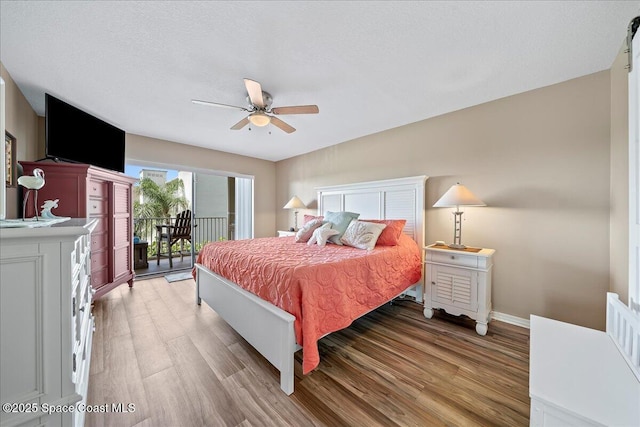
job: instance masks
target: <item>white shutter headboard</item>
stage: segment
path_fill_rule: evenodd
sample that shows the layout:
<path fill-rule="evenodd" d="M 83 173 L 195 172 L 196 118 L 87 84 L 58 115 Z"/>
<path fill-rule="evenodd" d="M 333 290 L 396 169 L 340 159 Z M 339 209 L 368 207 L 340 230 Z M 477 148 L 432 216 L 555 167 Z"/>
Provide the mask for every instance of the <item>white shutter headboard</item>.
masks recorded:
<path fill-rule="evenodd" d="M 359 213 L 361 219 L 403 219 L 407 221 L 403 232 L 412 237 L 417 243 L 420 248 L 424 247 L 425 231 L 425 187 L 428 176 L 418 176 L 358 183 L 321 187 L 317 187 L 318 215 L 323 215 L 328 211 L 347 211 Z"/>

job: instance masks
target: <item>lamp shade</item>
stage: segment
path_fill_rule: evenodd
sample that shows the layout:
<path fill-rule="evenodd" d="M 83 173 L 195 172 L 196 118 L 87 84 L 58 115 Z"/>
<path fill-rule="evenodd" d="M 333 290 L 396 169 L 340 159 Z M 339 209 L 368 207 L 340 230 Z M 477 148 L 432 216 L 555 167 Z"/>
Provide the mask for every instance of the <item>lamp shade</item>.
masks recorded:
<path fill-rule="evenodd" d="M 459 183 L 455 183 L 432 207 L 447 207 L 470 206 L 486 206 L 486 204 L 479 199 L 469 190 L 463 185 Z"/>
<path fill-rule="evenodd" d="M 306 205 L 296 196 L 293 196 L 283 208 L 284 209 L 306 209 Z"/>

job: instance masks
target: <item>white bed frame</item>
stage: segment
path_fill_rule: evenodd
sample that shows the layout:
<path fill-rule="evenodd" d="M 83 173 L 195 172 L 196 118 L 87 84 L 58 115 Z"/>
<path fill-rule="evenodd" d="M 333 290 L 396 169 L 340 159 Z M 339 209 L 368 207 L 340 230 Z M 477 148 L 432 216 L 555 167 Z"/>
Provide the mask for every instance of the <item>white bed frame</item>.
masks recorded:
<path fill-rule="evenodd" d="M 287 312 L 243 289 L 236 284 L 212 272 L 202 265 L 196 263 L 196 303 L 201 304 L 202 299 L 236 331 L 280 371 L 280 387 L 289 396 L 294 390 L 294 353 L 301 348 L 296 342 L 294 328 L 295 317 Z M 414 238 L 421 250 L 424 246 L 424 233 L 425 192 L 426 176 L 402 178 L 317 188 L 318 206 L 318 214 L 322 215 L 326 211 L 348 211 L 360 213 L 361 219 L 407 219 L 404 232 Z M 423 290 L 422 279 L 405 292 L 413 295 L 418 302 L 422 302 Z"/>

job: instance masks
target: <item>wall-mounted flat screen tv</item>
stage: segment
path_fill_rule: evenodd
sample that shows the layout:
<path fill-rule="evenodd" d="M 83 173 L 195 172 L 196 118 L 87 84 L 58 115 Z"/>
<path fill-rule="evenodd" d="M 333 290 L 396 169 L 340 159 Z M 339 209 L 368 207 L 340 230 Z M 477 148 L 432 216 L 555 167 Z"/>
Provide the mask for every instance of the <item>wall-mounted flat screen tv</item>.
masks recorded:
<path fill-rule="evenodd" d="M 124 173 L 125 159 L 125 131 L 118 128 L 59 99 L 49 94 L 45 94 L 45 156 L 49 158 L 79 163 L 84 163 Z"/>

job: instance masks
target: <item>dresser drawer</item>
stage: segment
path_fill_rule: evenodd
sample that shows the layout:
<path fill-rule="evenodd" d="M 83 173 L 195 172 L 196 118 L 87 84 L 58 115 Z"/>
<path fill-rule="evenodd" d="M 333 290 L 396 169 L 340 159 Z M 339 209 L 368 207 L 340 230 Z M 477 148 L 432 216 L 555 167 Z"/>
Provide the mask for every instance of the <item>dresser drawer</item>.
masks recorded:
<path fill-rule="evenodd" d="M 101 198 L 105 198 L 107 194 L 106 183 L 103 181 L 90 180 L 89 185 L 88 191 L 89 193 L 89 197 Z"/>
<path fill-rule="evenodd" d="M 449 252 L 439 252 L 431 251 L 431 262 L 441 263 L 449 265 L 476 268 L 478 267 L 478 257 L 476 256 L 460 254 L 453 254 Z"/>
<path fill-rule="evenodd" d="M 108 255 L 107 251 L 94 250 L 91 255 L 91 269 L 92 273 L 98 269 L 108 266 Z"/>
<path fill-rule="evenodd" d="M 95 252 L 99 250 L 104 249 L 107 247 L 108 237 L 106 233 L 102 232 L 103 233 L 98 233 L 94 232 L 91 236 L 91 246 Z"/>
<path fill-rule="evenodd" d="M 106 200 L 94 199 L 90 199 L 89 202 L 88 211 L 90 216 L 99 216 L 107 214 L 108 205 Z"/>
<path fill-rule="evenodd" d="M 107 283 L 108 280 L 107 267 L 102 268 L 92 270 L 91 277 L 91 285 L 92 289 L 96 290 Z"/>

